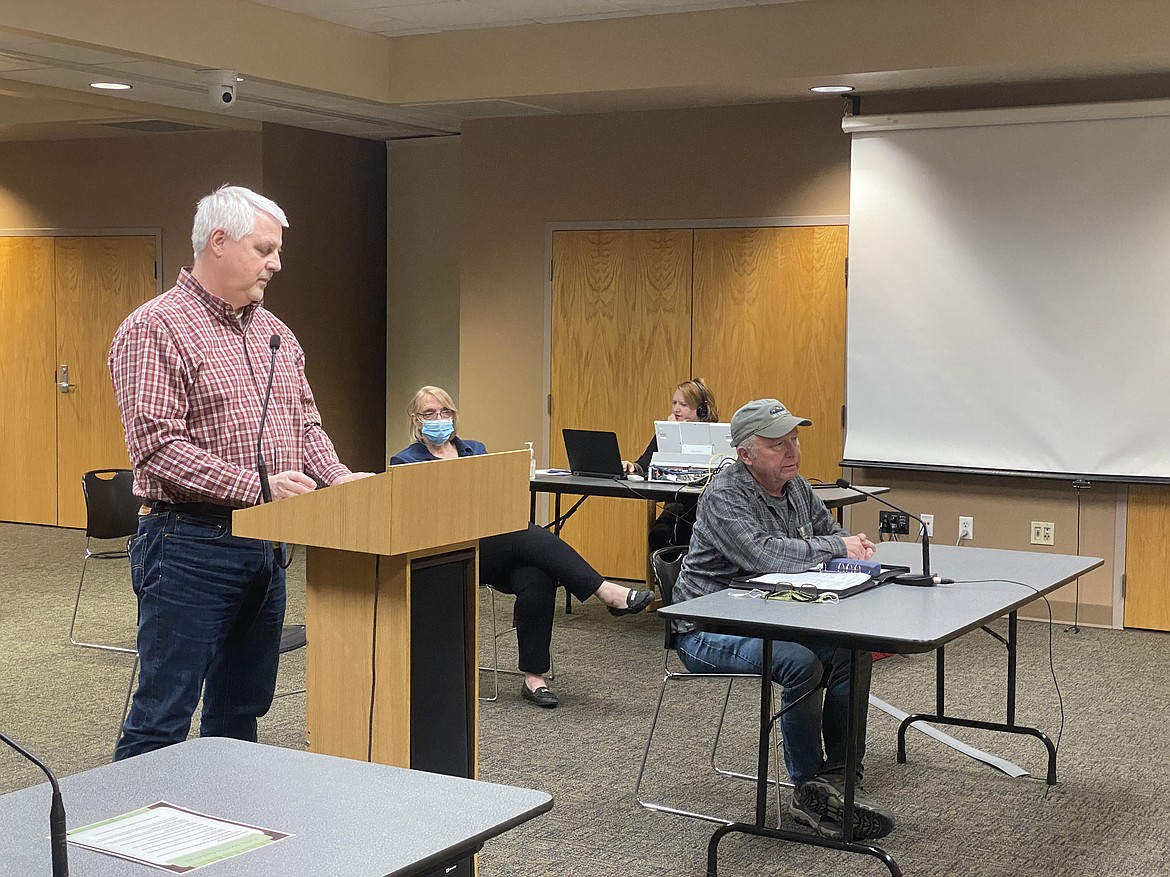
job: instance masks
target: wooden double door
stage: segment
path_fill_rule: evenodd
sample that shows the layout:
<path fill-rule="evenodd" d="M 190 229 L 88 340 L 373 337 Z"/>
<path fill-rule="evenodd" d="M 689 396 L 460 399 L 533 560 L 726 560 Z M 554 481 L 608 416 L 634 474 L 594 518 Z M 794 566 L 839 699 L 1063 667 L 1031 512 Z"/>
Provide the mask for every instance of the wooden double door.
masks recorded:
<path fill-rule="evenodd" d="M 653 421 L 668 418 L 673 388 L 690 377 L 703 377 L 716 398 L 720 420 L 727 421 L 738 407 L 755 398 L 776 397 L 815 425 L 801 434 L 803 474 L 829 482 L 838 478 L 843 445 L 842 412 L 845 388 L 845 269 L 848 229 L 842 225 L 774 228 L 663 229 L 554 232 L 553 240 L 550 464 L 566 466 L 561 430 L 565 427 L 615 430 L 625 459 L 637 459 L 653 436 Z M 592 498 L 575 515 L 562 533 L 604 576 L 634 579 L 646 577 L 646 504 L 624 500 Z"/>
<path fill-rule="evenodd" d="M 112 335 L 126 315 L 156 293 L 156 237 L 136 236 L 0 236 L 0 521 L 81 527 L 86 523 L 80 476 L 90 469 L 126 467 L 129 463 L 106 361 Z"/>

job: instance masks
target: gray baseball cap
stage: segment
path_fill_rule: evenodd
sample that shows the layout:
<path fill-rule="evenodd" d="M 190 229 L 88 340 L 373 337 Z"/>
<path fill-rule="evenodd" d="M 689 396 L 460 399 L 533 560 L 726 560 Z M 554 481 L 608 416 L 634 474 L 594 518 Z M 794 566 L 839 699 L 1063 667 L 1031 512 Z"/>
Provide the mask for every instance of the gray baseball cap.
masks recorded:
<path fill-rule="evenodd" d="M 775 399 L 759 399 L 746 404 L 736 411 L 730 422 L 731 444 L 737 447 L 748 438 L 754 435 L 758 435 L 768 438 L 781 438 L 800 426 L 812 426 L 812 421 L 792 414 L 782 403 Z"/>

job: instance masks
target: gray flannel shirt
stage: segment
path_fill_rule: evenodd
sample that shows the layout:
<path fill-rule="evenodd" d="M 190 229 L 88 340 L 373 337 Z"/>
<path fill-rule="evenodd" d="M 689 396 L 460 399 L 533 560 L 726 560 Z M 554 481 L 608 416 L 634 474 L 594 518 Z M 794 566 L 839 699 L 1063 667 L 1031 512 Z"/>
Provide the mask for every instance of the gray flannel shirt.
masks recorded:
<path fill-rule="evenodd" d="M 830 558 L 848 554 L 842 537 L 848 534 L 835 520 L 804 478 L 798 476 L 786 484 L 780 497 L 772 497 L 761 488 L 740 460 L 718 472 L 699 499 L 696 520 L 688 551 L 673 593 L 675 603 L 726 588 L 731 578 L 750 574 L 805 571 Z"/>

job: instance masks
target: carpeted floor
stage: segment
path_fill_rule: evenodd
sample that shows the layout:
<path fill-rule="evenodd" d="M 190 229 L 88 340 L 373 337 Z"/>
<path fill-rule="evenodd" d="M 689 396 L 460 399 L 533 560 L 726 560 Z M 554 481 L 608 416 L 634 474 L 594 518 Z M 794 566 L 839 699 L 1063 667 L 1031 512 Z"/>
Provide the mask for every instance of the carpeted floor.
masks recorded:
<path fill-rule="evenodd" d="M 895 763 L 895 720 L 871 709 L 866 792 L 896 810 L 899 825 L 883 843 L 908 875 L 927 877 L 1005 877 L 1017 875 L 1146 875 L 1170 873 L 1170 774 L 1167 770 L 1170 637 L 1160 633 L 1085 629 L 1076 634 L 1053 628 L 1053 660 L 1065 702 L 1057 787 L 1031 777 L 1012 779 L 912 731 L 907 765 Z M 479 859 L 482 877 L 703 875 L 712 825 L 643 810 L 633 799 L 633 787 L 661 676 L 662 626 L 652 615 L 613 620 L 598 603 L 557 615 L 554 642 L 560 709 L 540 710 L 520 699 L 518 677 L 505 676 L 498 702 L 481 704 L 481 779 L 545 789 L 557 799 L 551 812 L 487 844 Z M 103 763 L 110 757 L 133 657 L 71 646 L 67 634 L 85 537 L 78 531 L 0 524 L 0 726 L 65 775 Z M 647 775 L 647 793 L 688 807 L 748 819 L 754 802 L 750 785 L 711 774 L 707 758 L 723 691 L 719 685 L 705 682 L 670 689 Z M 884 875 L 887 870 L 875 859 L 732 835 L 721 843 L 720 875 Z M 1004 648 L 979 631 L 948 647 L 948 704 L 973 717 L 1001 720 L 1004 712 Z M 78 628 L 81 637 L 132 644 L 134 607 L 124 563 L 91 563 Z M 1056 735 L 1062 719 L 1049 669 L 1049 626 L 1022 622 L 1018 718 Z M 933 707 L 934 663 L 931 656 L 891 657 L 875 665 L 873 694 L 911 712 Z M 746 686 L 734 691 L 720 761 L 729 766 L 752 769 L 757 688 Z M 1044 748 L 1032 738 L 947 728 L 954 736 L 1044 776 Z M 304 740 L 304 697 L 280 698 L 260 728 L 263 742 L 295 748 Z M 41 777 L 14 754 L 0 752 L 0 793 L 39 782 Z M 303 679 L 303 653 L 284 656 L 278 689 L 297 688 Z M 303 618 L 303 570 L 297 562 L 290 578 L 289 621 Z M 514 659 L 514 639 L 500 639 L 505 667 Z"/>

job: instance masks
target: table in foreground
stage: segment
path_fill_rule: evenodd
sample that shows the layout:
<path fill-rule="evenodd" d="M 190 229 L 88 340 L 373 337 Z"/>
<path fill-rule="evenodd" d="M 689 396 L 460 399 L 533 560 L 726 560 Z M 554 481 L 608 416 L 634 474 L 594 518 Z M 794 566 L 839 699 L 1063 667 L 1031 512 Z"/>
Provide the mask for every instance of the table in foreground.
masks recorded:
<path fill-rule="evenodd" d="M 762 676 L 755 822 L 724 825 L 714 832 L 708 847 L 708 876 L 717 875 L 717 842 L 729 832 L 755 834 L 879 857 L 894 877 L 903 874 L 894 859 L 880 847 L 851 840 L 857 757 L 854 729 L 868 705 L 858 685 L 858 655 L 867 651 L 918 653 L 938 650 L 938 716 L 910 716 L 899 729 L 899 761 L 904 761 L 904 732 L 912 721 L 927 720 L 1037 736 L 1047 745 L 1049 756 L 1048 783 L 1055 783 L 1055 750 L 1044 733 L 1014 723 L 1017 609 L 1104 563 L 1100 558 L 947 546 L 932 546 L 932 568 L 956 584 L 933 587 L 916 587 L 888 584 L 834 603 L 800 603 L 749 599 L 740 591 L 725 590 L 658 610 L 664 616 L 692 621 L 706 630 L 764 638 L 763 666 L 771 666 L 772 640 L 820 643 L 850 650 L 850 710 L 847 729 L 844 840 L 765 827 L 771 711 L 770 678 Z M 1007 723 L 976 722 L 943 715 L 941 649 L 947 643 L 1005 614 L 1009 616 L 1008 711 Z M 921 547 L 913 543 L 881 543 L 874 556 L 878 561 L 920 569 Z"/>
<path fill-rule="evenodd" d="M 468 858 L 490 839 L 552 808 L 548 793 L 221 738 L 200 738 L 61 779 L 69 829 L 90 824 L 161 800 L 213 816 L 289 833 L 294 836 L 214 865 L 215 876 L 341 874 L 347 877 L 380 877 L 441 874 L 449 864 Z M 47 783 L 0 796 L 0 825 L 4 825 L 4 850 L 0 857 L 0 873 L 18 875 L 50 874 Z M 147 877 L 161 872 L 149 867 L 73 846 L 69 848 L 72 877 Z"/>

